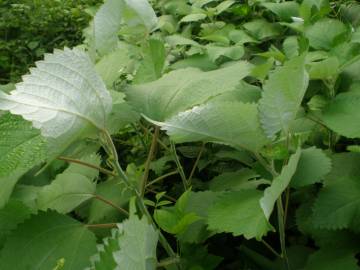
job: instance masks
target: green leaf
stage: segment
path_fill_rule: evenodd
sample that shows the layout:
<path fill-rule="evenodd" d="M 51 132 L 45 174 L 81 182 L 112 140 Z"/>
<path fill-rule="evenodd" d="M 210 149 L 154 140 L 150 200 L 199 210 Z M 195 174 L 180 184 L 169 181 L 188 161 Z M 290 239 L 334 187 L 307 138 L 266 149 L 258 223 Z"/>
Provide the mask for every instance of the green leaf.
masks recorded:
<path fill-rule="evenodd" d="M 299 12 L 300 6 L 297 2 L 293 1 L 286 1 L 288 2 L 276 3 L 263 3 L 262 5 L 277 15 L 281 21 L 292 21 L 292 17 L 299 17 Z"/>
<path fill-rule="evenodd" d="M 215 13 L 218 15 L 224 12 L 230 8 L 233 4 L 235 4 L 236 1 L 234 0 L 227 0 L 223 1 L 218 5 L 215 8 Z"/>
<path fill-rule="evenodd" d="M 260 204 L 263 211 L 267 219 L 269 219 L 274 208 L 274 206 L 277 200 L 285 190 L 288 186 L 294 174 L 295 174 L 300 157 L 301 153 L 301 149 L 299 147 L 295 154 L 290 157 L 288 164 L 283 167 L 280 175 L 273 179 L 271 186 L 265 189 L 264 195 L 260 200 Z"/>
<path fill-rule="evenodd" d="M 338 20 L 332 19 L 323 19 L 308 27 L 305 31 L 305 35 L 309 40 L 311 47 L 318 50 L 330 50 L 335 44 L 340 37 L 342 41 L 346 41 L 346 36 L 348 29 L 343 23 Z"/>
<path fill-rule="evenodd" d="M 102 57 L 97 63 L 95 67 L 96 71 L 100 76 L 103 80 L 106 85 L 109 89 L 113 87 L 113 83 L 119 78 L 122 73 L 126 71 L 126 69 L 131 62 L 129 50 L 128 46 L 122 44 L 119 48 L 112 52 Z"/>
<path fill-rule="evenodd" d="M 158 232 L 154 229 L 152 225 L 148 224 L 147 218 L 144 216 L 141 220 L 136 216 L 131 216 L 129 219 L 118 225 L 120 232 L 119 240 L 120 250 L 114 253 L 113 254 L 118 267 L 130 270 L 155 270 L 157 267 L 156 249 L 158 240 Z"/>
<path fill-rule="evenodd" d="M 128 99 L 135 109 L 142 113 L 150 119 L 158 121 L 162 121 L 180 112 L 202 103 L 215 96 L 225 92 L 233 90 L 240 81 L 242 79 L 250 73 L 250 65 L 246 62 L 239 62 L 235 64 L 215 71 L 204 72 L 197 69 L 191 68 L 173 71 L 165 75 L 156 81 L 140 85 L 136 85 L 130 86 L 127 92 Z"/>
<path fill-rule="evenodd" d="M 65 264 L 62 270 L 76 270 L 83 269 L 88 265 L 89 257 L 96 252 L 96 238 L 84 225 L 67 216 L 61 215 L 54 212 L 42 212 L 37 215 L 33 216 L 18 227 L 7 240 L 5 245 L 0 255 L 0 269 L 7 269 L 26 270 L 31 269 L 46 270 L 53 269 L 60 259 L 65 259 Z"/>
<path fill-rule="evenodd" d="M 104 130 L 107 117 L 111 110 L 112 103 L 110 95 L 101 79 L 96 73 L 90 60 L 86 53 L 78 49 L 72 50 L 65 48 L 65 51 L 55 50 L 53 54 L 47 54 L 44 60 L 36 63 L 37 67 L 31 70 L 31 74 L 23 77 L 23 82 L 16 85 L 16 90 L 12 91 L 10 95 L 4 94 L 0 92 L 0 109 L 5 110 L 10 110 L 11 113 L 23 116 L 23 118 L 32 122 L 34 127 L 40 129 L 43 136 L 50 139 L 56 139 L 56 144 L 65 148 L 78 138 L 92 135 L 93 129 Z M 51 151 L 59 151 L 59 149 L 55 149 Z"/>
<path fill-rule="evenodd" d="M 44 186 L 41 190 L 38 195 L 37 203 L 39 209 L 44 210 L 51 209 L 56 210 L 60 213 L 69 213 L 82 203 L 87 200 L 93 197 L 96 187 L 96 183 L 92 181 L 92 180 L 81 174 L 65 172 L 65 173 L 58 175 L 54 181 L 50 185 Z"/>
<path fill-rule="evenodd" d="M 218 266 L 221 262 L 223 258 L 218 256 L 213 255 L 208 253 L 206 246 L 192 245 L 181 245 L 181 264 L 184 269 L 212 270 L 217 268 Z"/>
<path fill-rule="evenodd" d="M 340 71 L 340 65 L 338 59 L 335 57 L 331 57 L 319 62 L 317 62 L 311 63 L 309 71 L 310 79 L 321 79 L 325 80 L 337 75 Z"/>
<path fill-rule="evenodd" d="M 190 194 L 187 203 L 184 208 L 184 213 L 195 213 L 200 219 L 193 223 L 188 225 L 184 232 L 176 236 L 180 241 L 184 243 L 200 243 L 206 240 L 211 234 L 207 228 L 208 211 L 211 205 L 213 204 L 220 193 L 208 191 L 202 192 L 190 192 Z"/>
<path fill-rule="evenodd" d="M 357 124 L 360 119 L 359 107 L 360 103 L 360 91 L 350 91 L 352 92 L 343 93 L 339 94 L 325 109 L 323 114 L 323 118 L 324 122 L 328 127 L 341 135 L 345 136 L 349 138 L 360 138 L 360 126 Z"/>
<path fill-rule="evenodd" d="M 99 9 L 94 17 L 93 24 L 93 37 L 96 49 L 101 55 L 105 55 L 115 49 L 119 40 L 117 35 L 124 21 L 129 25 L 134 26 L 139 25 L 143 25 L 148 31 L 152 31 L 157 26 L 157 16 L 147 0 L 107 0 Z"/>
<path fill-rule="evenodd" d="M 238 60 L 242 58 L 245 52 L 243 46 L 239 45 L 232 46 L 228 47 L 224 47 L 213 45 L 208 45 L 206 48 L 211 61 L 216 62 L 219 58 L 223 56 L 232 60 Z"/>
<path fill-rule="evenodd" d="M 126 207 L 129 201 L 133 194 L 126 186 L 123 182 L 116 179 L 110 179 L 106 181 L 99 183 L 96 188 L 96 194 L 110 201 L 117 206 L 122 207 Z M 101 201 L 94 199 L 91 203 L 89 211 L 89 215 L 88 219 L 90 223 L 100 223 L 106 221 L 117 220 L 119 217 L 119 211 Z"/>
<path fill-rule="evenodd" d="M 0 118 L 0 132 L 1 136 L 0 149 L 0 178 L 12 174 L 17 170 L 23 170 L 24 172 L 39 164 L 45 160 L 47 155 L 46 154 L 47 148 L 45 140 L 41 136 L 39 131 L 31 126 L 31 124 L 20 117 L 7 113 Z"/>
<path fill-rule="evenodd" d="M 30 217 L 31 211 L 30 209 L 21 202 L 16 200 L 10 200 L 5 206 L 4 208 L 0 209 L 0 251 L 3 246 L 6 238 L 11 232 L 13 230 L 21 223 L 23 222 Z"/>
<path fill-rule="evenodd" d="M 297 188 L 316 183 L 321 181 L 323 177 L 329 173 L 331 169 L 331 161 L 322 150 L 313 147 L 306 149 L 302 150 L 300 159 L 297 168 L 296 172 L 293 177 L 291 181 L 291 187 Z"/>
<path fill-rule="evenodd" d="M 255 190 L 244 190 L 240 191 L 227 193 L 217 199 L 214 204 L 210 207 L 208 221 L 209 229 L 218 232 L 227 232 L 231 233 L 235 236 L 243 235 L 246 239 L 255 238 L 259 241 L 268 231 L 272 230 L 272 226 L 268 222 L 260 206 L 259 201 L 262 195 L 262 192 Z"/>
<path fill-rule="evenodd" d="M 195 22 L 201 21 L 202 20 L 206 18 L 207 16 L 206 14 L 202 13 L 192 13 L 194 14 L 190 14 L 183 17 L 180 21 L 180 23 Z"/>
<path fill-rule="evenodd" d="M 117 265 L 114 258 L 113 253 L 119 251 L 120 249 L 119 240 L 118 242 L 119 235 L 119 231 L 117 230 L 112 230 L 111 235 L 111 236 L 104 239 L 102 243 L 97 246 L 98 252 L 98 253 L 92 256 L 91 259 L 91 267 L 85 269 L 88 270 L 104 270 L 115 269 Z"/>
<path fill-rule="evenodd" d="M 154 217 L 158 225 L 165 231 L 169 233 L 176 234 L 180 234 L 186 230 L 188 226 L 200 219 L 197 215 L 193 212 L 188 213 L 184 211 L 187 204 L 188 204 L 188 200 L 191 193 L 188 191 L 183 193 L 181 197 L 176 202 L 175 206 L 171 207 L 165 207 L 160 209 L 156 209 L 154 213 Z"/>
<path fill-rule="evenodd" d="M 360 183 L 357 177 L 344 176 L 336 179 L 326 180 L 324 186 L 320 192 L 314 206 L 314 210 L 313 221 L 315 226 L 319 228 L 332 229 L 337 229 L 350 228 L 357 231 L 360 225 Z"/>
<path fill-rule="evenodd" d="M 164 45 L 162 41 L 154 39 L 150 39 L 147 46 L 144 50 L 144 57 L 137 72 L 133 81 L 136 84 L 145 83 L 157 80 L 162 76 L 163 71 L 165 64 L 166 53 Z"/>
<path fill-rule="evenodd" d="M 226 172 L 214 178 L 210 181 L 209 186 L 210 190 L 215 191 L 227 191 L 231 190 L 234 191 L 248 189 L 256 189 L 259 185 L 268 183 L 268 181 L 262 180 L 256 180 L 254 179 L 260 176 L 256 172 L 246 168 L 235 172 Z"/>
<path fill-rule="evenodd" d="M 354 252 L 345 249 L 335 249 L 325 248 L 319 250 L 312 254 L 309 258 L 306 267 L 303 269 L 310 270 L 320 270 L 318 269 L 335 270 L 343 269 L 350 270 L 358 270 L 359 268 L 357 264 L 357 260 L 355 256 Z"/>
<path fill-rule="evenodd" d="M 308 86 L 308 75 L 305 69 L 305 56 L 301 56 L 292 59 L 285 63 L 284 66 L 278 68 L 270 75 L 269 79 L 265 82 L 263 96 L 259 103 L 260 120 L 263 128 L 268 137 L 272 138 L 280 131 L 288 132 L 290 124 L 294 120 L 299 109 L 307 88 Z"/>
<path fill-rule="evenodd" d="M 239 102 L 220 102 L 211 102 L 201 106 L 197 106 L 187 111 L 181 113 L 171 118 L 167 121 L 162 123 L 155 122 L 163 128 L 174 141 L 179 143 L 197 141 L 210 141 L 222 143 L 230 145 L 236 148 L 240 148 L 252 151 L 257 151 L 267 143 L 267 139 L 261 130 L 258 120 L 257 104 L 246 104 Z"/>
<path fill-rule="evenodd" d="M 270 23 L 265 20 L 261 19 L 258 19 L 244 24 L 243 26 L 250 34 L 251 35 L 258 40 L 264 40 L 278 35 L 281 34 L 281 29 L 278 25 Z"/>

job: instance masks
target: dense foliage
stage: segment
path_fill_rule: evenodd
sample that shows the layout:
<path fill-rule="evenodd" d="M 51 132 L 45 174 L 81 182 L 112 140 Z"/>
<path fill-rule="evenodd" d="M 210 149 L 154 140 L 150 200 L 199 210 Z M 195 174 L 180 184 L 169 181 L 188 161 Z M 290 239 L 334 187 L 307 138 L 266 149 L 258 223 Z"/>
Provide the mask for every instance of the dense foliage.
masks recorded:
<path fill-rule="evenodd" d="M 46 55 L 14 89 L 3 87 L 0 96 L 0 269 L 40 270 L 119 269 L 140 270 L 165 269 L 318 270 L 359 269 L 360 181 L 360 109 L 360 5 L 352 1 L 305 0 L 301 1 L 166 0 L 107 0 L 96 12 L 90 24 L 84 31 L 84 43 L 72 49 L 65 48 Z"/>
<path fill-rule="evenodd" d="M 34 62 L 41 59 L 46 52 L 51 52 L 55 48 L 72 47 L 82 42 L 82 29 L 88 25 L 90 18 L 91 8 L 98 3 L 103 3 L 99 0 L 16 0 L 4 0 L 0 2 L 0 83 L 3 84 L 14 81 L 18 82 L 22 75 L 27 72 L 29 67 L 33 66 Z"/>

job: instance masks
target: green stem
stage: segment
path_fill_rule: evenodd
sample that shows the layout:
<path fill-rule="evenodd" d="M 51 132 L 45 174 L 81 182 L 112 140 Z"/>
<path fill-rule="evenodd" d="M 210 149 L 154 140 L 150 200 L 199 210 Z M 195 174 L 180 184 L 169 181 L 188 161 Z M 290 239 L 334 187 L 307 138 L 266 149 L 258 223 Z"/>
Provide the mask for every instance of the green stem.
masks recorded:
<path fill-rule="evenodd" d="M 183 184 L 185 190 L 188 190 L 189 188 L 190 187 L 186 177 L 184 171 L 182 167 L 176 151 L 176 148 L 174 142 L 171 141 L 170 144 L 171 144 L 171 148 L 175 163 L 176 163 L 178 171 L 179 171 Z"/>
<path fill-rule="evenodd" d="M 94 197 L 96 199 L 103 202 L 116 209 L 123 214 L 127 215 L 128 216 L 129 216 L 129 212 L 122 208 L 116 205 L 112 202 L 100 196 L 95 194 Z"/>
<path fill-rule="evenodd" d="M 143 199 L 140 193 L 130 182 L 127 176 L 122 169 L 119 163 L 118 158 L 117 151 L 115 146 L 111 138 L 111 135 L 106 131 L 104 131 L 105 138 L 110 151 L 113 158 L 115 170 L 119 173 L 118 174 L 128 187 L 129 188 L 135 193 L 137 200 L 138 206 L 142 214 L 145 215 L 153 227 L 157 229 L 157 227 L 151 215 L 146 207 Z M 177 256 L 168 242 L 161 232 L 159 232 L 159 240 L 161 244 L 169 256 L 174 258 L 177 257 Z"/>
<path fill-rule="evenodd" d="M 279 233 L 281 249 L 282 254 L 281 254 L 284 261 L 284 265 L 286 270 L 288 270 L 290 269 L 289 265 L 289 261 L 287 255 L 285 237 L 285 232 L 284 215 L 284 211 L 281 197 L 281 195 L 277 201 L 277 207 L 278 219 Z"/>
<path fill-rule="evenodd" d="M 159 177 L 153 180 L 146 185 L 146 187 L 148 187 L 168 177 L 179 173 L 176 169 L 175 171 L 170 172 Z"/>
<path fill-rule="evenodd" d="M 160 128 L 157 126 L 155 129 L 152 140 L 149 152 L 145 165 L 144 174 L 140 184 L 140 193 L 142 197 L 144 197 L 145 191 L 147 185 L 149 174 L 151 161 L 152 161 L 155 154 L 155 151 L 157 142 L 159 135 Z"/>
<path fill-rule="evenodd" d="M 194 174 L 201 157 L 203 152 L 205 148 L 205 143 L 203 143 L 197 157 L 192 169 L 189 177 L 187 181 L 187 183 L 189 183 L 191 185 L 192 178 Z"/>
<path fill-rule="evenodd" d="M 116 176 L 117 175 L 110 171 L 93 164 L 88 163 L 80 160 L 67 157 L 66 157 L 61 156 L 56 159 L 60 160 L 65 161 L 69 163 L 73 163 L 77 164 L 90 168 L 94 169 L 98 171 L 107 175 L 114 176 Z"/>

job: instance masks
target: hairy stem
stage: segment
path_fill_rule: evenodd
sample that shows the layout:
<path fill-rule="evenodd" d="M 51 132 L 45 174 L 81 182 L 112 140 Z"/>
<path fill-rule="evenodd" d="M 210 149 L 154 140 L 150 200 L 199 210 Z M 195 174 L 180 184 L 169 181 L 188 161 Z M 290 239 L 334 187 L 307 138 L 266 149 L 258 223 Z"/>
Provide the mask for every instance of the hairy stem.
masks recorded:
<path fill-rule="evenodd" d="M 116 174 L 111 171 L 108 170 L 100 167 L 96 165 L 85 162 L 80 160 L 67 157 L 65 157 L 61 156 L 56 159 L 64 161 L 71 163 L 79 164 L 80 165 L 94 169 L 98 171 L 107 175 L 114 176 L 116 176 Z"/>
<path fill-rule="evenodd" d="M 186 177 L 184 171 L 177 154 L 176 149 L 174 142 L 171 141 L 171 148 L 175 163 L 176 163 L 178 171 L 179 171 L 183 184 L 185 190 L 188 190 L 189 188 L 190 187 Z"/>
<path fill-rule="evenodd" d="M 179 173 L 178 170 L 177 170 L 170 172 L 159 177 L 153 180 L 146 185 L 146 187 L 148 187 L 168 177 Z"/>
<path fill-rule="evenodd" d="M 88 228 L 105 228 L 103 229 L 110 228 L 115 228 L 117 227 L 117 223 L 109 223 L 105 224 L 86 224 L 85 226 Z"/>
<path fill-rule="evenodd" d="M 289 270 L 289 261 L 287 255 L 285 237 L 285 231 L 284 216 L 284 212 L 281 195 L 280 197 L 277 201 L 277 207 L 278 219 L 279 233 L 282 257 L 284 261 L 284 265 L 286 270 Z"/>
<path fill-rule="evenodd" d="M 282 257 L 281 254 L 278 253 L 275 249 L 271 247 L 272 246 L 265 241 L 266 240 L 261 240 L 261 241 L 265 246 L 266 247 L 276 256 L 280 258 Z"/>
<path fill-rule="evenodd" d="M 140 193 L 137 188 L 134 187 L 130 182 L 127 176 L 122 169 L 119 163 L 117 151 L 115 146 L 111 138 L 111 135 L 106 131 L 104 131 L 105 138 L 108 146 L 111 153 L 108 153 L 111 155 L 113 159 L 115 169 L 118 173 L 121 178 L 128 187 L 129 188 L 135 193 L 137 199 L 137 203 L 140 210 L 143 215 L 145 215 L 153 227 L 157 229 L 157 227 L 151 215 L 148 211 L 148 210 Z M 159 232 L 159 240 L 161 244 L 169 256 L 174 258 L 177 257 L 176 253 L 175 253 L 170 245 L 167 240 L 161 232 Z"/>
<path fill-rule="evenodd" d="M 199 162 L 203 152 L 205 148 L 205 143 L 203 143 L 197 157 L 192 169 L 189 177 L 187 181 L 191 186 L 191 184 L 192 178 L 194 174 Z"/>
<path fill-rule="evenodd" d="M 146 187 L 147 185 L 149 174 L 151 161 L 153 160 L 155 153 L 157 142 L 159 135 L 160 128 L 157 126 L 156 125 L 152 140 L 150 148 L 147 159 L 145 165 L 144 174 L 141 181 L 140 186 L 140 193 L 142 197 L 144 196 Z"/>
<path fill-rule="evenodd" d="M 106 204 L 107 204 L 114 208 L 120 212 L 128 216 L 129 216 L 129 212 L 122 208 L 116 205 L 112 202 L 100 196 L 95 194 L 94 197 L 96 199 L 105 203 Z"/>

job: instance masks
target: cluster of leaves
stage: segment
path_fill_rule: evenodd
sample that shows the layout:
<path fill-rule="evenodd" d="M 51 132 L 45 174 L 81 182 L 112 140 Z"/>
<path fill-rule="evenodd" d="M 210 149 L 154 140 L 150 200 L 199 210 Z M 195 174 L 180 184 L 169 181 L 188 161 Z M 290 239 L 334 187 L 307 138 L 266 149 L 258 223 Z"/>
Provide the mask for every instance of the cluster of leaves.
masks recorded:
<path fill-rule="evenodd" d="M 0 2 L 0 75 L 1 79 L 0 83 L 18 82 L 22 75 L 27 72 L 29 67 L 33 66 L 34 62 L 41 59 L 46 52 L 51 52 L 55 48 L 62 48 L 65 46 L 74 46 L 82 42 L 82 29 L 86 27 L 91 17 L 89 13 L 95 4 L 103 3 L 99 0 L 82 0 L 78 1 L 68 0 L 64 1 L 42 0 L 23 0 L 17 1 L 5 0 Z"/>
<path fill-rule="evenodd" d="M 0 162 L 0 269 L 55 269 L 60 270 L 99 269 L 267 269 L 305 270 L 318 269 L 358 269 L 360 208 L 360 129 L 358 124 L 360 99 L 360 29 L 359 4 L 352 1 L 305 0 L 301 1 L 171 0 L 107 0 L 97 11 L 84 34 L 85 42 L 77 48 L 58 50 L 46 55 L 14 89 L 5 88 L 0 93 Z"/>

